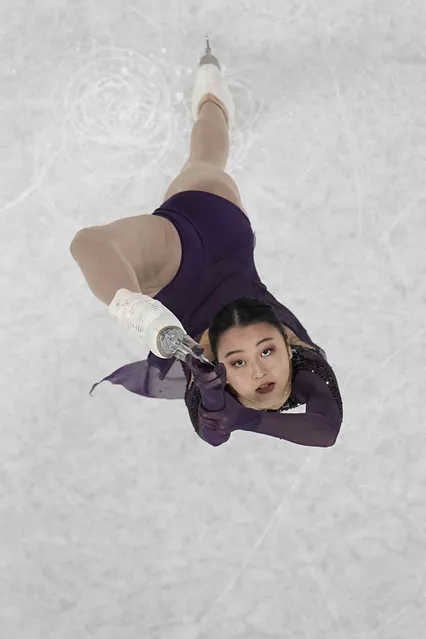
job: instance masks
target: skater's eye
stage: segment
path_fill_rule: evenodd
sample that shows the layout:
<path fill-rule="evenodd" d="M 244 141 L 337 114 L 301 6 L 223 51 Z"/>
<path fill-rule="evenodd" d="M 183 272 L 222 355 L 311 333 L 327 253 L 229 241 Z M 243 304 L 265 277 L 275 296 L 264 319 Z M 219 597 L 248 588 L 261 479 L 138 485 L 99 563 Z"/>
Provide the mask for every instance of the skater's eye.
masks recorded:
<path fill-rule="evenodd" d="M 234 366 L 239 362 L 245 361 L 240 359 L 239 359 L 237 360 L 236 360 L 232 363 L 231 364 L 232 367 L 237 368 L 242 368 L 242 366 Z M 271 347 L 267 348 L 262 351 L 262 354 L 267 351 L 275 352 L 275 348 Z"/>

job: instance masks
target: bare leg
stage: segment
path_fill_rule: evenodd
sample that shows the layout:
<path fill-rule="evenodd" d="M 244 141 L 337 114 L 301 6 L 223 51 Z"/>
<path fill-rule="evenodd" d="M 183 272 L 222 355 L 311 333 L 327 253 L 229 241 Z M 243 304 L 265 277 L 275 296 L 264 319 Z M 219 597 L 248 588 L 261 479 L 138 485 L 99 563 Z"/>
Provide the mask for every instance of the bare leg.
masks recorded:
<path fill-rule="evenodd" d="M 225 170 L 229 154 L 229 133 L 227 120 L 221 107 L 209 100 L 203 103 L 199 112 L 199 116 L 193 127 L 191 135 L 190 152 L 190 156 L 182 171 L 191 163 L 203 162 L 211 165 L 223 171 Z"/>
<path fill-rule="evenodd" d="M 226 108 L 222 104 L 214 95 L 207 94 L 200 103 L 199 116 L 192 129 L 189 158 L 175 179 L 170 183 L 163 200 L 167 200 L 174 195 L 181 192 L 193 190 L 208 192 L 229 200 L 241 209 L 248 218 L 247 212 L 242 205 L 239 190 L 234 180 L 225 170 L 229 153 L 229 132 Z"/>
<path fill-rule="evenodd" d="M 99 232 L 91 232 L 86 230 L 75 237 L 70 248 L 72 256 L 79 266 L 90 289 L 97 298 L 105 304 L 109 306 L 119 288 L 124 288 L 132 292 L 142 292 L 135 272 L 126 258 L 112 242 L 108 240 Z"/>

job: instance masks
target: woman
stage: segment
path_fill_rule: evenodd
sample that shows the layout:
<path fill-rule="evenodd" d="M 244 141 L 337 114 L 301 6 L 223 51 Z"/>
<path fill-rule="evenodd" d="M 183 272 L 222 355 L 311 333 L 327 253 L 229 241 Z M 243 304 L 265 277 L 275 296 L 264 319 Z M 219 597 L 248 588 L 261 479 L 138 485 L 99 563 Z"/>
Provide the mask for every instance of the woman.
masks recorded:
<path fill-rule="evenodd" d="M 109 312 L 130 329 L 135 328 L 150 346 L 148 359 L 124 366 L 102 380 L 122 385 L 130 391 L 147 397 L 184 398 L 194 428 L 201 438 L 215 446 L 227 442 L 234 430 L 252 431 L 304 445 L 331 447 L 337 438 L 343 417 L 342 402 L 336 378 L 324 351 L 312 341 L 306 330 L 292 312 L 273 297 L 259 278 L 253 259 L 255 237 L 236 184 L 225 171 L 229 150 L 229 133 L 233 125 L 235 109 L 230 91 L 207 42 L 206 54 L 201 58 L 194 88 L 192 106 L 195 123 L 192 131 L 190 155 L 181 172 L 168 188 L 163 204 L 154 213 L 122 219 L 106 225 L 87 228 L 77 233 L 71 245 L 71 253 L 79 265 L 92 292 L 107 305 Z M 178 325 L 200 344 L 200 351 L 214 363 L 214 369 L 189 356 L 185 362 L 163 358 L 156 349 L 157 332 L 166 325 Z M 284 414 L 287 410 L 306 403 L 306 414 Z"/>

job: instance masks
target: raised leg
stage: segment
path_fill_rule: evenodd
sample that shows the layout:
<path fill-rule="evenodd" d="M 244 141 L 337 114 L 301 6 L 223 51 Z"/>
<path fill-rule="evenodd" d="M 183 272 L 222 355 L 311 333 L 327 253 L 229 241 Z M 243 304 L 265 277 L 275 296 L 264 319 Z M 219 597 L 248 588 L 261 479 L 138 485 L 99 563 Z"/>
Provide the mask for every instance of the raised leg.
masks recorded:
<path fill-rule="evenodd" d="M 125 288 L 133 292 L 140 292 L 153 297 L 174 278 L 179 268 L 182 255 L 180 239 L 177 231 L 170 221 L 158 216 L 146 214 L 120 219 L 105 225 L 86 228 L 79 231 L 71 243 L 71 253 L 78 263 L 89 286 L 95 296 L 106 304 L 110 304 L 118 288 Z"/>

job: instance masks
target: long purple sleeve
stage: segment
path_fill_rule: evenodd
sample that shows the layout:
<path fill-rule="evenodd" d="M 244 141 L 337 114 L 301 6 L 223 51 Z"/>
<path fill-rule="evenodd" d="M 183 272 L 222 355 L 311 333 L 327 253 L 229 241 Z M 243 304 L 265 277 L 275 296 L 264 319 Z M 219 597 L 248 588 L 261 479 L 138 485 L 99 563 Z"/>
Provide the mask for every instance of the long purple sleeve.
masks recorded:
<path fill-rule="evenodd" d="M 306 403 L 306 413 L 287 414 L 283 412 L 258 411 L 246 408 L 242 412 L 243 416 L 241 422 L 235 425 L 232 430 L 245 430 L 289 441 L 300 445 L 318 447 L 328 447 L 333 446 L 339 434 L 343 418 L 343 405 L 335 374 L 326 360 L 320 353 L 300 347 L 293 347 L 293 365 L 292 394 L 282 410 L 285 411 Z M 199 426 L 198 411 L 201 400 L 200 392 L 195 383 L 185 393 L 185 400 L 194 429 L 202 439 L 213 446 L 218 446 L 228 441 L 231 433 L 223 434 L 216 430 Z"/>

